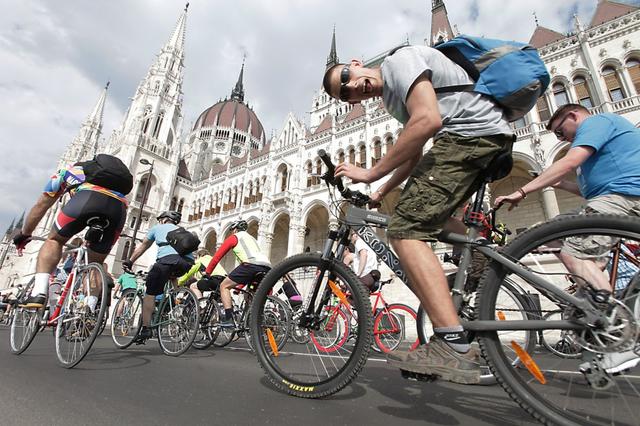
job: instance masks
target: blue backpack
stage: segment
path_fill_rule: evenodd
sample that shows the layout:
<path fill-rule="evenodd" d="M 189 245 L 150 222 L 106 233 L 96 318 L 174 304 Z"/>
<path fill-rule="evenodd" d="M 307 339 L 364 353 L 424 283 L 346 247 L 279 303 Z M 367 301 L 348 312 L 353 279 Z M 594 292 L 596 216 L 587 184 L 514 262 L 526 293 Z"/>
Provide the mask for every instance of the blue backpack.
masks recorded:
<path fill-rule="evenodd" d="M 442 87 L 434 89 L 436 93 L 460 91 L 471 91 L 481 93 L 491 97 L 505 110 L 506 116 L 509 121 L 514 121 L 522 117 L 534 107 L 539 97 L 544 93 L 550 82 L 550 77 L 545 66 L 536 49 L 529 45 L 522 43 L 462 35 L 434 47 L 466 71 L 475 84 Z"/>

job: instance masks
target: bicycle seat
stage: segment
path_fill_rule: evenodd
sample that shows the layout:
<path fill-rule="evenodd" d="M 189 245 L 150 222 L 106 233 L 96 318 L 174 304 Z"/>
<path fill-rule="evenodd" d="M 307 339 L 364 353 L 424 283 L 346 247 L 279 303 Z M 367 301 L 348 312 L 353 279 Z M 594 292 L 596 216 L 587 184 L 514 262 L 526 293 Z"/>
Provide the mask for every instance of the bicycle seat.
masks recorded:
<path fill-rule="evenodd" d="M 91 228 L 103 230 L 107 227 L 108 227 L 110 223 L 108 219 L 106 217 L 100 216 L 96 216 L 89 218 L 86 222 L 87 226 Z"/>
<path fill-rule="evenodd" d="M 489 182 L 493 182 L 502 179 L 508 175 L 511 171 L 513 166 L 513 162 L 512 153 L 509 151 L 503 151 L 493 159 L 484 171 L 485 181 Z"/>

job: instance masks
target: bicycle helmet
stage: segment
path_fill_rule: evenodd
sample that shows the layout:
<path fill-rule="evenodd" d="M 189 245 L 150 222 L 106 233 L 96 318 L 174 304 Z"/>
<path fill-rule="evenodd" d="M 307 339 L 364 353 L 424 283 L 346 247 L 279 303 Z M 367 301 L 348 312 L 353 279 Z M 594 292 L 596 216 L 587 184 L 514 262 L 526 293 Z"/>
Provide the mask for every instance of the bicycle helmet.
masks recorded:
<path fill-rule="evenodd" d="M 233 222 L 231 225 L 231 230 L 245 231 L 248 229 L 248 225 L 246 221 L 244 220 L 240 220 Z"/>
<path fill-rule="evenodd" d="M 177 224 L 181 222 L 181 213 L 176 211 L 164 211 L 156 219 L 160 220 L 164 218 L 168 218 L 172 223 Z"/>

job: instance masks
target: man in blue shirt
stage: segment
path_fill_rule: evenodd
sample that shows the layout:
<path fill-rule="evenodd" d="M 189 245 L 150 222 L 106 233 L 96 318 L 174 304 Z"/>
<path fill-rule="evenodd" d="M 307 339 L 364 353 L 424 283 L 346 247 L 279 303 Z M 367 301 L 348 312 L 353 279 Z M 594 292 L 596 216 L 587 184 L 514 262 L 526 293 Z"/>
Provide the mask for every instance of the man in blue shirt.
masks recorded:
<path fill-rule="evenodd" d="M 578 104 L 566 104 L 558 109 L 548 121 L 547 129 L 553 131 L 559 140 L 571 142 L 571 147 L 565 156 L 554 163 L 536 178 L 511 194 L 495 198 L 496 205 L 506 202 L 512 204 L 510 210 L 530 193 L 549 186 L 555 186 L 585 198 L 586 202 L 577 213 L 584 214 L 596 213 L 630 215 L 640 217 L 640 130 L 621 116 L 610 113 L 591 115 L 588 109 Z M 566 239 L 558 256 L 571 273 L 583 278 L 594 287 L 602 291 L 611 292 L 612 288 L 603 270 L 608 260 L 608 254 L 615 241 L 604 241 L 604 236 Z M 607 372 L 614 373 L 636 365 L 640 360 L 632 351 L 606 355 L 602 363 Z M 577 176 L 577 184 L 562 179 L 573 171 Z"/>
<path fill-rule="evenodd" d="M 135 343 L 143 343 L 153 335 L 150 326 L 155 304 L 155 297 L 163 293 L 164 287 L 168 280 L 182 275 L 190 269 L 194 262 L 193 253 L 181 257 L 174 248 L 167 243 L 167 234 L 177 228 L 181 220 L 181 213 L 176 211 L 165 211 L 158 216 L 158 224 L 149 230 L 145 239 L 134 251 L 130 259 L 123 262 L 123 266 L 130 270 L 133 264 L 155 242 L 158 247 L 156 263 L 152 266 L 147 275 L 146 282 L 146 292 L 143 302 L 143 324 Z"/>

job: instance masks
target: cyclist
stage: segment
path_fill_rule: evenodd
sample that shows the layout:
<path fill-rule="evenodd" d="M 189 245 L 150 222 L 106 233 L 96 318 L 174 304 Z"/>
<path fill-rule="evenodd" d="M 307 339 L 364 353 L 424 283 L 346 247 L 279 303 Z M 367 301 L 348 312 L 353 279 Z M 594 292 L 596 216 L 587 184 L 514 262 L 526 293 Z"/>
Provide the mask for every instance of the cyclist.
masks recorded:
<path fill-rule="evenodd" d="M 370 291 L 374 291 L 374 286 L 380 278 L 380 273 L 377 269 L 377 257 L 374 251 L 359 237 L 357 233 L 352 231 L 350 238 L 351 244 L 353 244 L 354 249 L 352 261 L 352 269 L 356 274 L 360 280 Z"/>
<path fill-rule="evenodd" d="M 121 292 L 131 289 L 135 290 L 137 287 L 137 282 L 136 277 L 130 270 L 126 269 L 118 278 L 114 290 L 114 295 L 116 298 L 120 297 Z"/>
<path fill-rule="evenodd" d="M 395 171 L 388 181 L 372 194 L 372 206 L 378 206 L 383 197 L 408 178 L 389 225 L 388 234 L 415 293 L 434 324 L 434 336 L 428 344 L 412 352 L 398 351 L 388 356 L 389 363 L 406 371 L 439 376 L 443 379 L 463 383 L 478 383 L 481 375 L 477 351 L 472 351 L 452 301 L 443 268 L 427 242 L 437 241 L 438 236 L 448 222 L 447 228 L 464 234 L 463 224 L 447 221 L 454 211 L 478 189 L 482 182 L 482 172 L 498 154 L 511 149 L 514 137 L 503 110 L 493 99 L 475 92 L 447 92 L 436 94 L 433 87 L 465 85 L 474 83 L 463 69 L 437 50 L 426 46 L 406 46 L 385 57 L 380 67 L 369 68 L 356 58 L 347 64 L 338 64 L 325 71 L 323 86 L 327 93 L 334 98 L 354 104 L 373 97 L 382 97 L 384 106 L 389 113 L 404 125 L 404 129 L 386 155 L 369 170 L 345 163 L 336 166 L 336 177 L 347 176 L 355 182 L 372 183 Z M 423 147 L 434 136 L 434 146 L 423 156 Z"/>
<path fill-rule="evenodd" d="M 195 277 L 196 282 L 191 283 L 189 286 L 199 300 L 205 291 L 214 291 L 218 290 L 221 283 L 227 274 L 226 271 L 221 264 L 216 265 L 211 276 L 203 276 L 202 272 L 204 272 L 212 257 L 207 249 L 201 249 L 196 253 L 197 257 L 194 264 L 189 271 L 179 278 L 178 279 L 178 285 L 183 285 L 190 281 Z"/>
<path fill-rule="evenodd" d="M 136 344 L 143 344 L 154 335 L 150 327 L 155 305 L 155 298 L 163 293 L 165 285 L 170 278 L 180 276 L 190 269 L 194 262 L 192 252 L 182 257 L 167 241 L 167 234 L 171 231 L 177 229 L 182 217 L 180 212 L 174 211 L 164 211 L 157 218 L 159 223 L 149 230 L 144 241 L 136 248 L 128 260 L 123 261 L 123 266 L 127 269 L 131 269 L 134 262 L 146 252 L 155 242 L 158 247 L 156 262 L 151 267 L 146 278 L 146 293 L 143 299 L 143 308 L 142 313 L 143 319 L 142 326 L 135 340 Z"/>
<path fill-rule="evenodd" d="M 540 175 L 513 193 L 495 198 L 495 204 L 510 203 L 511 210 L 530 193 L 552 185 L 586 198 L 586 203 L 574 213 L 583 214 L 601 213 L 640 216 L 640 130 L 622 116 L 611 113 L 592 115 L 587 108 L 577 104 L 566 104 L 559 108 L 548 121 L 547 128 L 561 140 L 570 142 L 571 146 L 566 155 L 543 171 Z M 605 295 L 609 295 L 612 290 L 607 277 L 603 270 L 608 261 L 608 255 L 615 241 L 604 241 L 600 236 L 597 240 L 587 237 L 564 242 L 559 257 L 570 272 L 581 277 Z M 601 366 L 608 372 L 613 373 L 637 365 L 640 358 L 631 350 L 626 352 L 606 354 Z M 577 173 L 578 184 L 563 179 L 570 173 Z"/>
<path fill-rule="evenodd" d="M 39 251 L 36 266 L 35 282 L 30 296 L 25 302 L 24 306 L 30 308 L 43 308 L 45 301 L 50 277 L 61 258 L 63 246 L 70 238 L 84 229 L 88 221 L 96 217 L 105 218 L 107 223 L 100 241 L 88 244 L 88 261 L 102 263 L 117 240 L 125 222 L 127 206 L 125 195 L 129 193 L 133 184 L 133 179 L 127 168 L 118 158 L 104 154 L 99 154 L 92 160 L 61 168 L 52 176 L 46 185 L 43 193 L 29 212 L 20 231 L 14 236 L 13 241 L 19 251 L 31 240 L 31 234 L 50 207 L 65 194 L 69 193 L 71 198 L 58 213 L 52 230 Z M 98 301 L 99 288 L 91 288 L 92 295 L 87 298 L 87 304 L 93 312 Z"/>
<path fill-rule="evenodd" d="M 249 285 L 255 280 L 256 275 L 268 272 L 271 268 L 271 264 L 266 255 L 262 253 L 255 238 L 247 232 L 248 226 L 246 220 L 239 220 L 231 223 L 231 230 L 232 234 L 227 238 L 216 252 L 206 268 L 206 274 L 211 275 L 217 265 L 224 256 L 231 250 L 240 263 L 220 284 L 220 291 L 222 303 L 225 311 L 224 316 L 219 325 L 225 328 L 234 328 L 235 324 L 233 318 L 233 306 L 230 289 L 242 284 Z"/>

